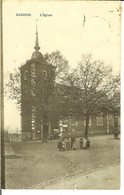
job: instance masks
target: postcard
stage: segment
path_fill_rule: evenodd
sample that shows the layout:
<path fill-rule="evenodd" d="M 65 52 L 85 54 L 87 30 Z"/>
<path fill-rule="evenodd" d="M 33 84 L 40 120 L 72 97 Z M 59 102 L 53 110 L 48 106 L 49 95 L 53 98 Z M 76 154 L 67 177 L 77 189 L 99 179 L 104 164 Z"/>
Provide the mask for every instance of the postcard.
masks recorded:
<path fill-rule="evenodd" d="M 121 181 L 120 177 L 121 157 L 120 150 L 121 130 L 120 123 L 121 119 L 120 112 L 121 46 L 121 18 L 122 10 L 120 1 L 40 1 L 36 0 L 32 1 L 21 0 L 9 1 L 7 0 L 2 2 L 2 55 L 4 91 L 4 117 L 4 128 L 1 135 L 5 138 L 1 146 L 5 148 L 2 154 L 2 163 L 4 163 L 2 170 L 2 189 L 27 190 L 116 190 L 120 190 L 120 185 Z"/>

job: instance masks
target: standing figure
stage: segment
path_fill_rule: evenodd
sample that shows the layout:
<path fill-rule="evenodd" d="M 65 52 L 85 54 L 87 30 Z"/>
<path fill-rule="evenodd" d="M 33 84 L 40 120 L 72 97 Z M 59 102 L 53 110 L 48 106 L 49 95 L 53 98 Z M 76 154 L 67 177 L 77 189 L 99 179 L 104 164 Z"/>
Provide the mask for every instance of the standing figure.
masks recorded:
<path fill-rule="evenodd" d="M 90 147 L 90 142 L 88 138 L 87 137 L 86 147 Z"/>
<path fill-rule="evenodd" d="M 66 141 L 66 147 L 68 151 L 71 147 L 70 142 L 68 137 Z"/>
<path fill-rule="evenodd" d="M 72 137 L 71 140 L 71 148 L 73 148 L 73 144 L 75 140 L 75 137 Z"/>
<path fill-rule="evenodd" d="M 66 150 L 66 144 L 64 139 L 62 139 L 62 150 Z"/>
<path fill-rule="evenodd" d="M 59 140 L 57 150 L 58 148 L 61 152 L 62 148 L 62 142 L 63 141 Z"/>
<path fill-rule="evenodd" d="M 76 150 L 76 138 L 73 143 L 72 149 L 75 150 Z"/>
<path fill-rule="evenodd" d="M 83 148 L 86 149 L 87 148 L 87 144 L 86 146 L 87 142 L 87 140 L 88 139 L 84 138 L 83 143 Z"/>
<path fill-rule="evenodd" d="M 83 138 L 81 136 L 80 140 L 79 145 L 80 143 L 80 149 L 83 149 Z"/>

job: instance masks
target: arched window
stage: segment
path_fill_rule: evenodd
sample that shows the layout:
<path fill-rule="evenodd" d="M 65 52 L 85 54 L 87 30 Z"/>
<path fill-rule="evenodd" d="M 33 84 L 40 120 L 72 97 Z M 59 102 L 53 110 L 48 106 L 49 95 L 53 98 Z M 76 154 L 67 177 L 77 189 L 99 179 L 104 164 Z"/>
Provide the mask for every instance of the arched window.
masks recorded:
<path fill-rule="evenodd" d="M 47 72 L 44 70 L 43 69 L 42 75 L 44 80 L 48 79 L 47 78 Z"/>
<path fill-rule="evenodd" d="M 24 73 L 24 78 L 23 76 L 24 80 L 26 80 L 28 79 L 28 71 L 27 69 Z"/>

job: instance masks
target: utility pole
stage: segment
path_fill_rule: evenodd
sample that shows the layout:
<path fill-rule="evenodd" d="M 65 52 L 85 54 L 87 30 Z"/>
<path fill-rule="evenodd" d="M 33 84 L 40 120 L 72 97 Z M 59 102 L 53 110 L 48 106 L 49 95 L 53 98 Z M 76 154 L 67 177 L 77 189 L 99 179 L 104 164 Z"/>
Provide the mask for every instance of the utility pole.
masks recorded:
<path fill-rule="evenodd" d="M 0 21 L 1 32 L 0 30 L 0 44 L 1 42 L 0 47 L 1 54 L 0 56 L 1 60 L 0 58 L 1 64 L 1 68 L 0 83 L 0 91 L 1 97 L 0 95 L 1 100 L 0 109 L 0 115 L 1 119 L 0 117 L 1 125 L 0 123 L 1 129 L 1 189 L 5 189 L 5 155 L 4 148 L 5 150 L 4 143 L 4 91 L 3 76 L 3 36 L 2 29 L 3 31 L 2 26 L 2 0 L 0 2 L 1 15 L 0 16 L 1 20 Z"/>

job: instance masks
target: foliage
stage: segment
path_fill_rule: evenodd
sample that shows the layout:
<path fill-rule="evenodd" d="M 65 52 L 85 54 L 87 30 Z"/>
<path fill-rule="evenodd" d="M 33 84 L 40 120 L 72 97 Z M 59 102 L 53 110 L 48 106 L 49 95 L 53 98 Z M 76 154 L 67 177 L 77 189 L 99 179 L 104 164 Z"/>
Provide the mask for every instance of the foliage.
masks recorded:
<path fill-rule="evenodd" d="M 91 53 L 87 55 L 82 55 L 81 60 L 76 68 L 69 72 L 69 67 L 68 62 L 65 58 L 60 52 L 61 51 L 57 51 L 50 54 L 46 53 L 44 56 L 44 61 L 48 64 L 50 64 L 55 67 L 55 72 L 50 74 L 48 82 L 42 87 L 43 91 L 38 92 L 39 95 L 32 101 L 37 101 L 36 103 L 38 108 L 40 111 L 39 113 L 46 115 L 47 120 L 52 122 L 62 117 L 73 116 L 78 118 L 85 118 L 86 122 L 85 135 L 86 139 L 88 137 L 88 133 L 89 119 L 91 115 L 99 115 L 101 112 L 105 114 L 108 112 L 114 113 L 115 111 L 119 113 L 120 107 L 120 75 L 113 76 L 112 72 L 112 68 L 110 66 L 106 66 L 102 61 L 98 60 L 93 60 Z M 6 95 L 12 99 L 16 99 L 18 104 L 22 103 L 21 102 L 20 97 L 21 97 L 20 84 L 20 74 L 19 69 L 14 71 L 14 73 L 10 73 L 7 75 L 8 79 L 5 85 L 6 89 Z"/>
<path fill-rule="evenodd" d="M 68 61 L 66 59 L 60 52 L 61 51 L 56 50 L 58 51 L 53 52 L 49 54 L 50 53 L 46 53 L 44 56 L 44 59 L 47 63 L 52 65 L 55 66 L 56 69 L 55 74 L 55 81 L 59 83 L 63 80 L 69 69 Z"/>
<path fill-rule="evenodd" d="M 9 72 L 8 71 L 5 75 L 5 96 L 13 100 L 16 100 L 18 105 L 18 108 L 20 108 L 19 106 L 21 102 L 21 77 L 19 68 L 16 69 L 15 68 L 13 73 Z M 60 52 L 61 51 L 56 51 L 51 53 L 46 53 L 44 56 L 44 61 L 45 61 L 49 64 L 53 65 L 55 68 L 55 80 L 58 82 L 60 82 L 63 78 L 66 72 L 67 74 L 69 67 L 68 62 L 65 58 Z M 49 79 L 48 84 L 48 86 L 51 82 Z M 46 98 L 47 97 L 50 95 L 46 94 Z M 47 94 L 47 89 L 46 92 Z"/>
<path fill-rule="evenodd" d="M 76 104 L 76 108 L 79 108 L 76 112 L 83 116 L 81 117 L 86 119 L 85 137 L 87 138 L 88 134 L 89 119 L 91 115 L 97 115 L 102 112 L 106 114 L 107 109 L 112 111 L 113 110 L 115 106 L 115 101 L 119 106 L 119 76 L 113 76 L 112 73 L 112 68 L 107 66 L 105 66 L 103 62 L 99 60 L 98 61 L 94 61 L 91 54 L 87 55 L 82 55 L 82 57 L 77 68 L 73 70 L 73 72 L 67 77 L 67 81 L 70 86 L 73 87 L 73 100 Z M 115 98 L 116 95 L 116 100 Z"/>
<path fill-rule="evenodd" d="M 5 97 L 10 98 L 8 99 L 16 100 L 17 102 L 17 107 L 20 111 L 21 96 L 21 77 L 20 73 L 19 68 L 18 69 L 14 69 L 14 73 L 8 72 L 5 74 Z"/>

